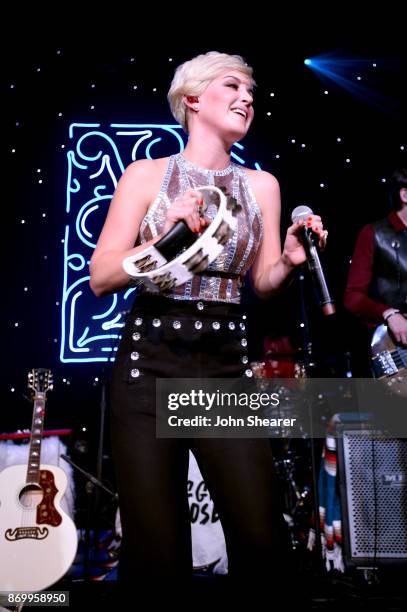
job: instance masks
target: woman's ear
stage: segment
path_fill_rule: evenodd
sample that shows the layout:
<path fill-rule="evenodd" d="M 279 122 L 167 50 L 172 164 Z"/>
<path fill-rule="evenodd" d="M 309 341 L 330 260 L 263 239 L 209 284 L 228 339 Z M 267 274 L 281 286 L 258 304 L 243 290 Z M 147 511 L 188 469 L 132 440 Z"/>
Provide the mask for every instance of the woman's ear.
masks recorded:
<path fill-rule="evenodd" d="M 183 96 L 183 100 L 185 105 L 190 109 L 197 111 L 199 110 L 199 98 L 196 96 L 192 96 L 188 95 L 190 96 Z"/>

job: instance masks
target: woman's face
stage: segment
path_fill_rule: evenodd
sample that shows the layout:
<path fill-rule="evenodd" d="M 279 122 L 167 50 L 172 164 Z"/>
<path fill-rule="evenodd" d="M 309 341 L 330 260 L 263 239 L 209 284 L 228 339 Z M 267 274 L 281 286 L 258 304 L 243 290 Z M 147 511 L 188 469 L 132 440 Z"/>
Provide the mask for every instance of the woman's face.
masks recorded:
<path fill-rule="evenodd" d="M 253 118 L 254 112 L 252 104 L 253 102 L 253 87 L 251 79 L 243 73 L 236 70 L 227 70 L 220 76 L 214 79 L 199 98 L 199 121 L 207 124 L 208 126 L 220 128 L 228 133 L 234 141 L 241 139 L 247 133 Z"/>

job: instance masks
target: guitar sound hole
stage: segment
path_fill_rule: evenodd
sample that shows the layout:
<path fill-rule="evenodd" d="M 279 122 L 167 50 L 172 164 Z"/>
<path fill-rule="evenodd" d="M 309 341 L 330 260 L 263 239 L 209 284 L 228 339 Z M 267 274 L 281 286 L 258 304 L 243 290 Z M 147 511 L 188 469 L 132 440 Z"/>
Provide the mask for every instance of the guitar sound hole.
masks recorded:
<path fill-rule="evenodd" d="M 21 491 L 19 496 L 19 500 L 21 504 L 24 508 L 31 509 L 36 508 L 41 501 L 43 497 L 43 492 L 41 487 L 37 484 L 27 484 Z"/>

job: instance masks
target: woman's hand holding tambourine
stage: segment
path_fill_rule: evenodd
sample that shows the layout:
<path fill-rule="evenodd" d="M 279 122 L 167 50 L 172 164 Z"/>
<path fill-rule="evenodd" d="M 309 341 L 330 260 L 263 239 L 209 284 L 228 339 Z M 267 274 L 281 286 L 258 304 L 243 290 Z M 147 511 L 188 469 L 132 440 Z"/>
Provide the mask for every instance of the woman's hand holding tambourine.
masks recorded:
<path fill-rule="evenodd" d="M 124 269 L 136 283 L 142 282 L 152 290 L 167 291 L 190 280 L 194 275 L 202 273 L 220 254 L 237 227 L 237 215 L 240 209 L 235 199 L 227 193 L 225 189 L 209 185 L 200 187 L 195 190 L 189 190 L 174 200 L 168 210 L 164 227 L 164 235 L 153 245 L 124 259 L 122 263 Z M 205 201 L 216 206 L 217 212 L 211 221 L 207 221 L 203 216 Z"/>
<path fill-rule="evenodd" d="M 200 233 L 210 222 L 203 217 L 204 199 L 202 193 L 196 190 L 188 189 L 184 194 L 175 198 L 172 202 L 167 212 L 163 233 L 166 234 L 177 222 L 182 221 L 186 224 L 193 233 Z"/>

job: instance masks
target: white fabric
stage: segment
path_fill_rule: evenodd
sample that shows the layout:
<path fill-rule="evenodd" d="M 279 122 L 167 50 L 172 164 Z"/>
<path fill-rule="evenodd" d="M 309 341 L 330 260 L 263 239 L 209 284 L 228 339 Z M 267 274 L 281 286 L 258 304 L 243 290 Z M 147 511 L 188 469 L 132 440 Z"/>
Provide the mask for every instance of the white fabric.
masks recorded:
<path fill-rule="evenodd" d="M 222 526 L 219 518 L 213 522 L 212 518 L 217 518 L 214 514 L 214 504 L 207 489 L 193 453 L 190 452 L 189 462 L 188 491 L 191 514 L 191 528 L 193 555 L 193 564 L 194 568 L 201 568 L 212 564 L 218 561 L 213 570 L 215 573 L 226 574 L 228 566 L 225 541 Z"/>

